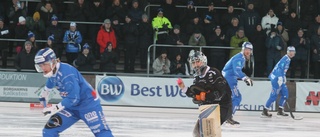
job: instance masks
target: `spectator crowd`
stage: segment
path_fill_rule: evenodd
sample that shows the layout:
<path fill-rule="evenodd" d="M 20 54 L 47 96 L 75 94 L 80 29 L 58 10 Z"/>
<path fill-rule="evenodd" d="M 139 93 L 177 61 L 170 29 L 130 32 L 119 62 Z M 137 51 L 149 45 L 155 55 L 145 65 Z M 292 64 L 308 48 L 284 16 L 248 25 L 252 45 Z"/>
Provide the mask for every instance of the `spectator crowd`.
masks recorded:
<path fill-rule="evenodd" d="M 316 79 L 320 79 L 320 0 L 314 0 L 266 0 L 74 0 L 67 4 L 62 0 L 42 0 L 38 2 L 28 2 L 28 8 L 25 2 L 17 0 L 6 0 L 0 2 L 0 39 L 24 39 L 24 41 L 8 41 L 0 40 L 0 54 L 3 68 L 7 67 L 7 57 L 16 52 L 15 66 L 18 71 L 22 69 L 34 69 L 33 57 L 38 50 L 47 47 L 53 48 L 58 58 L 66 57 L 66 62 L 76 67 L 81 71 L 96 71 L 93 66 L 99 61 L 99 71 L 106 72 L 117 72 L 117 64 L 119 63 L 120 55 L 124 55 L 124 73 L 134 73 L 136 68 L 136 58 L 140 60 L 140 69 L 147 69 L 147 51 L 149 46 L 155 42 L 159 44 L 172 45 L 171 47 L 156 47 L 156 59 L 152 62 L 153 74 L 192 75 L 188 61 L 189 53 L 200 49 L 200 46 L 207 46 L 201 50 L 208 56 L 208 64 L 221 70 L 228 59 L 240 51 L 241 44 L 248 41 L 252 43 L 254 60 L 248 60 L 243 70 L 248 76 L 263 77 L 267 76 L 275 65 L 286 52 L 287 46 L 295 46 L 297 54 L 291 61 L 290 78 L 306 78 L 308 72 Z M 146 8 L 151 12 L 145 13 L 145 9 L 148 4 L 159 4 L 160 6 Z M 36 42 L 43 39 L 48 42 Z M 59 21 L 70 21 L 70 23 L 64 23 Z M 188 44 L 194 47 L 183 47 Z M 309 62 L 310 68 L 305 67 Z M 226 9 L 219 9 L 215 7 L 222 7 Z"/>

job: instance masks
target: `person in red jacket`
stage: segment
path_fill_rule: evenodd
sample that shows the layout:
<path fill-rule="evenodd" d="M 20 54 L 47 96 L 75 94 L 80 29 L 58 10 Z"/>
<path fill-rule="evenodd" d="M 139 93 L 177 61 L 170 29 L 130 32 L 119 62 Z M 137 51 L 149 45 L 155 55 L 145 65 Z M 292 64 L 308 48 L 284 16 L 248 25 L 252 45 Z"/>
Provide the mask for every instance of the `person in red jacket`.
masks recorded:
<path fill-rule="evenodd" d="M 100 54 L 101 54 L 105 51 L 107 43 L 108 42 L 110 41 L 112 43 L 113 49 L 116 49 L 116 44 L 117 46 L 115 32 L 111 26 L 111 22 L 110 19 L 105 19 L 103 24 L 100 29 L 97 36 L 97 43 L 99 44 L 100 48 Z"/>

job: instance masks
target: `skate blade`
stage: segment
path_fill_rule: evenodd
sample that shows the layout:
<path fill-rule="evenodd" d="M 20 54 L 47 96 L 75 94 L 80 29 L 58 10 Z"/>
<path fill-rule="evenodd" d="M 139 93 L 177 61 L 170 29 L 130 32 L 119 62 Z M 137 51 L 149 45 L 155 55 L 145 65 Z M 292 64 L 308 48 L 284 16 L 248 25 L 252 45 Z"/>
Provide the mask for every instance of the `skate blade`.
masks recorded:
<path fill-rule="evenodd" d="M 276 118 L 283 119 L 289 119 L 291 117 L 289 116 L 276 115 Z"/>
<path fill-rule="evenodd" d="M 260 118 L 272 118 L 272 116 L 260 115 Z"/>
<path fill-rule="evenodd" d="M 239 128 L 240 126 L 240 124 L 236 124 L 224 123 L 223 125 L 226 127 L 235 128 Z"/>

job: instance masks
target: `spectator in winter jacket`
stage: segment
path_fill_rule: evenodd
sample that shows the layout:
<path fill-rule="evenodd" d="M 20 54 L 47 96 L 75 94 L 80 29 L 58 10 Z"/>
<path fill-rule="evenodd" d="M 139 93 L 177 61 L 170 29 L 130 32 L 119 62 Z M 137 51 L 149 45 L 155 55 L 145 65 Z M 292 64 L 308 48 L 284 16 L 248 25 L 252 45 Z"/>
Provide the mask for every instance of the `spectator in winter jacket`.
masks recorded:
<path fill-rule="evenodd" d="M 30 41 L 32 44 L 33 49 L 36 51 L 40 50 L 40 49 L 44 48 L 43 44 L 41 43 L 37 43 L 36 40 L 36 36 L 33 32 L 29 31 L 27 37 L 26 41 Z"/>
<path fill-rule="evenodd" d="M 123 23 L 126 15 L 126 11 L 124 10 L 126 10 L 122 4 L 121 5 L 120 0 L 113 0 L 113 1 L 112 5 L 107 8 L 106 14 L 106 18 L 112 19 L 115 16 L 119 17 L 120 21 L 119 19 L 119 22 Z M 113 46 L 115 46 L 114 44 Z"/>
<path fill-rule="evenodd" d="M 134 73 L 134 69 L 136 54 L 137 53 L 139 48 L 138 43 L 139 34 L 137 25 L 131 21 L 131 17 L 132 18 L 129 14 L 125 19 L 126 22 L 123 27 L 123 31 L 125 44 L 125 58 L 124 71 L 127 73 Z"/>
<path fill-rule="evenodd" d="M 7 56 L 9 48 L 9 42 L 7 41 L 0 41 L 0 55 L 2 62 L 2 67 L 5 68 L 7 67 Z M 0 18 L 0 38 L 2 39 L 6 39 L 10 38 L 10 34 L 8 26 L 3 22 L 5 22 L 3 17 L 1 15 Z"/>
<path fill-rule="evenodd" d="M 18 54 L 16 57 L 15 62 L 15 66 L 17 70 L 17 71 L 21 71 L 21 69 L 30 69 L 35 70 L 34 63 L 34 58 L 36 54 L 37 53 L 33 50 L 32 43 L 30 41 L 26 41 L 24 45 L 24 46 L 23 50 L 19 53 Z"/>
<path fill-rule="evenodd" d="M 267 49 L 265 45 L 267 35 L 266 34 L 262 29 L 262 28 L 261 24 L 258 24 L 255 31 L 252 39 L 251 42 L 253 46 L 254 66 L 254 76 L 257 77 L 263 77 L 267 75 L 265 75 L 266 69 L 266 55 Z"/>
<path fill-rule="evenodd" d="M 166 15 L 166 16 L 171 23 L 172 24 L 176 24 L 178 20 L 178 10 L 176 6 L 173 2 L 173 0 L 164 0 L 166 1 L 162 3 L 160 7 L 163 9 L 163 14 Z M 171 14 L 174 13 L 176 14 Z"/>
<path fill-rule="evenodd" d="M 182 60 L 181 54 L 178 53 L 175 58 L 175 59 L 171 61 L 170 68 L 170 73 L 174 75 L 185 75 L 186 70 L 185 67 L 185 62 L 183 61 Z"/>
<path fill-rule="evenodd" d="M 88 2 L 84 0 L 76 0 L 74 3 L 68 4 L 68 7 L 66 13 L 66 20 L 75 21 L 87 21 L 88 16 L 92 16 L 89 13 L 89 2 Z M 77 24 L 77 30 L 81 32 L 81 34 L 86 35 L 87 33 L 87 28 L 86 24 Z"/>
<path fill-rule="evenodd" d="M 197 16 L 194 16 L 193 20 L 189 23 L 187 25 L 185 31 L 187 35 L 187 37 L 190 37 L 196 30 L 199 31 L 200 31 L 200 33 L 204 34 L 204 30 L 203 26 L 204 26 L 200 20 L 201 19 Z M 209 21 L 210 20 L 206 19 L 208 22 L 209 24 Z M 211 18 L 212 20 L 212 17 Z"/>
<path fill-rule="evenodd" d="M 43 35 L 44 37 L 45 35 L 45 30 L 46 30 L 44 21 L 40 18 L 40 14 L 39 12 L 35 12 L 33 15 L 33 17 L 27 17 L 26 20 L 26 25 L 29 31 L 31 31 L 36 35 L 36 39 L 41 40 Z"/>
<path fill-rule="evenodd" d="M 289 9 L 289 4 L 288 0 L 281 0 L 279 4 L 275 7 L 275 14 L 279 17 L 279 21 L 283 22 L 287 19 L 290 12 Z"/>
<path fill-rule="evenodd" d="M 187 3 L 187 8 L 183 10 L 178 10 L 180 11 L 179 14 L 179 19 L 178 24 L 182 25 L 180 26 L 184 26 L 187 24 L 185 23 L 189 23 L 192 19 L 194 19 L 195 16 L 198 16 L 198 12 L 195 10 L 194 6 L 194 2 L 192 0 L 188 0 Z M 185 3 L 186 0 L 184 0 Z"/>
<path fill-rule="evenodd" d="M 94 71 L 93 65 L 94 67 L 96 60 L 95 62 L 95 58 L 94 56 L 90 51 L 90 46 L 86 43 L 85 43 L 82 48 L 82 52 L 80 53 L 79 54 L 75 60 L 74 59 L 73 65 L 76 66 L 79 71 Z"/>
<path fill-rule="evenodd" d="M 297 16 L 296 12 L 295 11 L 291 11 L 291 13 L 290 13 L 288 18 L 283 25 L 287 30 L 288 32 L 289 38 L 294 38 L 292 37 L 296 36 L 296 32 L 300 29 L 298 28 L 302 28 L 302 23 Z M 290 40 L 288 44 L 288 45 L 292 45 Z"/>
<path fill-rule="evenodd" d="M 208 4 L 208 8 L 201 17 L 203 19 L 209 18 L 206 16 L 210 16 L 211 17 L 210 22 L 215 26 L 221 24 L 220 16 L 215 9 L 214 4 L 213 2 L 209 2 Z"/>
<path fill-rule="evenodd" d="M 139 25 L 138 27 L 139 33 L 139 42 L 140 64 L 142 66 L 139 66 L 143 69 L 147 68 L 147 55 L 148 47 L 152 44 L 153 40 L 153 29 L 151 23 L 150 23 L 147 15 L 145 14 L 143 14 L 142 17 L 142 21 Z"/>
<path fill-rule="evenodd" d="M 287 49 L 287 43 L 289 40 L 289 36 L 285 28 L 283 27 L 282 22 L 278 22 L 277 25 L 277 36 L 278 34 L 281 38 L 283 45 L 283 49 Z M 282 50 L 281 56 L 285 56 L 283 55 L 287 54 L 285 50 Z"/>
<path fill-rule="evenodd" d="M 61 59 L 61 58 L 64 48 L 62 41 L 63 42 L 64 33 L 63 30 L 60 25 L 59 23 L 58 25 L 58 17 L 54 15 L 51 18 L 51 25 L 46 28 L 46 37 L 50 37 L 52 35 L 54 36 L 54 40 L 52 41 L 53 45 L 54 45 L 52 49 L 53 49 L 56 55 L 56 57 Z"/>
<path fill-rule="evenodd" d="M 309 25 L 308 30 L 308 37 L 312 37 L 313 35 L 317 35 L 317 31 L 320 25 L 320 14 L 315 17 L 315 21 Z"/>
<path fill-rule="evenodd" d="M 100 71 L 105 72 L 116 72 L 116 64 L 118 63 L 119 59 L 117 53 L 113 51 L 113 49 L 112 42 L 108 42 L 106 47 L 107 47 L 103 53 L 101 54 L 100 61 Z"/>
<path fill-rule="evenodd" d="M 52 35 L 47 38 L 47 42 L 45 46 L 45 48 L 48 47 L 52 49 L 54 49 L 56 47 L 53 43 L 54 39 L 54 35 Z"/>
<path fill-rule="evenodd" d="M 235 33 L 238 31 L 239 27 L 239 22 L 238 18 L 233 18 L 231 22 L 232 26 L 227 28 L 226 35 L 225 40 L 226 38 L 226 43 L 229 44 L 230 44 L 231 37 L 237 34 Z"/>
<path fill-rule="evenodd" d="M 157 43 L 161 44 L 165 43 L 166 39 L 168 35 L 168 33 L 172 27 L 171 23 L 166 17 L 165 18 L 163 14 L 163 10 L 164 9 L 160 8 L 159 7 L 157 17 L 153 18 L 152 23 L 152 25 L 154 29 L 157 33 Z"/>
<path fill-rule="evenodd" d="M 26 26 L 26 19 L 22 16 L 19 17 L 19 22 L 15 27 L 15 38 L 18 39 L 26 39 L 28 34 L 28 30 Z M 22 49 L 22 48 L 24 45 L 24 43 L 22 42 L 17 42 L 15 46 L 16 46 L 16 49 L 15 49 L 18 54 Z"/>
<path fill-rule="evenodd" d="M 229 5 L 228 8 L 228 9 L 227 13 L 223 14 L 221 21 L 221 25 L 222 29 L 221 27 L 222 30 L 226 30 L 231 27 L 232 27 L 232 24 L 231 23 L 233 18 L 239 18 L 239 15 L 238 14 L 234 12 L 234 8 L 233 5 Z"/>
<path fill-rule="evenodd" d="M 194 46 L 206 46 L 207 44 L 206 45 L 206 40 L 204 36 L 203 36 L 199 30 L 195 30 L 193 34 L 190 38 L 188 44 Z M 198 50 L 200 48 L 193 48 Z"/>
<path fill-rule="evenodd" d="M 40 16 L 43 21 L 45 25 L 45 27 L 47 27 L 51 25 L 51 17 L 56 14 L 57 14 L 57 11 L 55 5 L 50 1 L 44 0 L 46 1 L 42 0 L 43 1 L 45 2 L 40 2 L 39 5 L 40 3 L 39 7 L 40 7 L 37 11 L 41 12 L 40 13 Z"/>
<path fill-rule="evenodd" d="M 236 33 L 236 36 L 235 34 L 232 38 L 231 36 L 230 46 L 236 49 L 231 49 L 230 52 L 229 58 L 232 58 L 233 56 L 241 51 L 241 47 L 243 42 L 247 42 L 249 41 L 247 37 L 245 36 L 245 32 L 243 28 L 241 26 Z"/>
<path fill-rule="evenodd" d="M 97 36 L 97 43 L 99 44 L 100 48 L 100 54 L 104 52 L 106 48 L 107 42 L 112 42 L 113 49 L 116 49 L 117 45 L 116 35 L 115 34 L 114 30 L 111 26 L 111 22 L 110 19 L 105 19 L 103 24 L 100 29 Z"/>
<path fill-rule="evenodd" d="M 157 57 L 153 63 L 152 68 L 153 66 L 153 74 L 161 75 L 166 74 L 170 74 L 170 61 L 167 57 L 167 53 L 164 49 L 164 51 L 162 51 L 160 56 L 158 58 Z"/>
<path fill-rule="evenodd" d="M 27 15 L 27 9 L 24 2 L 21 2 L 17 0 L 12 0 L 12 2 L 9 2 L 7 10 L 7 16 L 9 20 L 9 31 L 11 32 L 15 32 L 15 28 L 18 23 L 20 23 L 21 20 L 20 19 L 21 15 L 22 17 L 26 17 Z M 15 35 L 15 33 L 12 33 L 12 37 L 16 36 Z M 23 43 L 19 46 L 23 46 L 24 43 Z"/>
<path fill-rule="evenodd" d="M 133 0 L 132 3 L 132 7 L 129 9 L 128 14 L 129 15 L 132 17 L 132 23 L 135 23 L 136 24 L 140 22 L 141 20 L 141 19 L 143 12 L 139 7 L 139 3 L 138 0 Z"/>
<path fill-rule="evenodd" d="M 66 31 L 64 35 L 63 42 L 66 43 L 66 50 L 65 48 L 66 53 L 67 63 L 72 64 L 73 61 L 77 58 L 78 54 L 81 50 L 81 45 L 80 45 L 82 41 L 82 36 L 80 32 L 81 31 L 76 30 L 76 24 L 75 22 L 71 22 L 70 25 L 70 29 Z"/>
<path fill-rule="evenodd" d="M 174 60 L 175 58 L 175 56 L 174 55 L 179 53 L 180 54 L 181 54 L 183 62 L 184 60 L 185 62 L 188 55 L 187 48 L 182 45 L 188 45 L 188 40 L 189 40 L 186 35 L 182 32 L 179 30 L 181 29 L 179 25 L 174 25 L 174 27 L 173 31 L 169 36 L 167 40 L 167 44 L 173 45 L 177 45 L 175 46 L 176 47 L 170 48 L 169 57 L 170 60 Z"/>
<path fill-rule="evenodd" d="M 297 35 L 291 39 L 292 46 L 294 46 L 296 50 L 296 55 L 292 58 L 290 70 L 290 76 L 291 78 L 295 78 L 295 73 L 298 67 L 299 67 L 301 72 L 299 78 L 305 78 L 306 74 L 307 62 L 309 54 L 310 49 L 309 44 L 309 39 L 305 37 L 304 32 L 302 28 L 301 28 L 297 31 Z"/>
<path fill-rule="evenodd" d="M 276 28 L 277 24 L 277 23 L 279 19 L 274 13 L 273 9 L 270 9 L 266 16 L 263 17 L 261 23 L 263 30 L 266 31 L 267 36 L 271 30 L 271 29 Z"/>
<path fill-rule="evenodd" d="M 105 3 L 100 0 L 93 0 L 89 6 L 89 15 L 87 19 L 90 22 L 103 22 L 106 17 L 105 14 L 106 16 L 105 9 L 106 11 Z M 88 39 L 90 39 L 90 47 L 91 47 L 90 51 L 97 59 L 100 57 L 100 53 L 99 49 L 100 47 L 97 42 L 97 36 L 98 32 L 100 29 L 101 24 L 90 24 L 90 29 L 88 29 Z"/>
<path fill-rule="evenodd" d="M 271 29 L 271 31 L 268 36 L 266 40 L 267 54 L 267 75 L 268 73 L 269 75 L 273 68 L 276 64 L 281 58 L 281 52 L 283 49 L 283 43 L 280 36 L 278 35 L 277 34 L 277 30 L 275 29 Z"/>
<path fill-rule="evenodd" d="M 208 39 L 208 38 L 212 33 L 212 29 L 216 27 L 218 25 L 214 24 L 213 19 L 211 16 L 207 15 L 206 16 L 203 20 L 204 25 L 203 23 L 202 27 L 203 25 L 203 33 L 206 39 Z"/>
<path fill-rule="evenodd" d="M 317 33 L 312 36 L 311 39 L 311 48 L 312 58 L 314 65 L 314 70 L 313 68 L 314 74 L 314 79 L 320 79 L 320 70 L 319 72 L 320 68 L 320 26 L 317 30 Z"/>
<path fill-rule="evenodd" d="M 243 12 L 240 16 L 240 26 L 244 27 L 245 34 L 248 38 L 250 40 L 252 39 L 253 35 L 252 35 L 255 30 L 256 25 L 261 23 L 261 18 L 258 13 L 254 9 L 254 5 L 253 3 L 249 3 L 247 7 L 248 7 L 246 11 Z"/>
<path fill-rule="evenodd" d="M 226 62 L 226 58 L 229 53 L 229 51 L 229 50 L 220 49 L 214 48 L 210 49 L 207 49 L 210 51 L 208 55 L 207 53 L 208 60 L 208 64 L 211 64 L 209 65 L 218 69 L 218 70 L 222 70 Z M 207 40 L 207 45 L 210 46 L 216 47 L 217 46 L 222 47 L 226 47 L 230 46 L 226 44 L 225 36 L 222 31 L 220 26 L 216 26 L 215 28 L 211 29 L 212 30 L 215 32 L 211 35 L 209 37 Z M 225 54 L 227 53 L 228 51 L 228 54 Z"/>

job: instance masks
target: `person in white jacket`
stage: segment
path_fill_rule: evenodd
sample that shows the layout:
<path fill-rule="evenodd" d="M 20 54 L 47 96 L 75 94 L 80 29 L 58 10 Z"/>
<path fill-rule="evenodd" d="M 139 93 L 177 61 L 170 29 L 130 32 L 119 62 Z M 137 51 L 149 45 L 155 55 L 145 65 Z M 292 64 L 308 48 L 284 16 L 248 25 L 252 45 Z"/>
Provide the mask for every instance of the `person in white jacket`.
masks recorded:
<path fill-rule="evenodd" d="M 276 28 L 277 27 L 277 23 L 279 19 L 274 13 L 273 9 L 270 9 L 266 16 L 265 15 L 262 19 L 262 20 L 261 24 L 263 29 L 264 31 L 265 29 L 267 36 L 269 33 L 272 28 Z"/>

